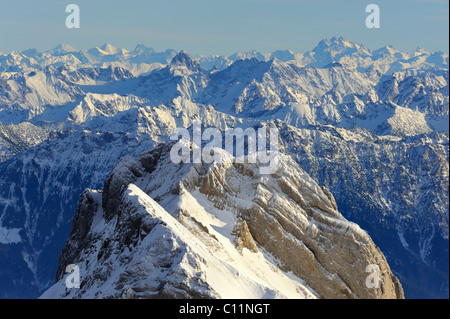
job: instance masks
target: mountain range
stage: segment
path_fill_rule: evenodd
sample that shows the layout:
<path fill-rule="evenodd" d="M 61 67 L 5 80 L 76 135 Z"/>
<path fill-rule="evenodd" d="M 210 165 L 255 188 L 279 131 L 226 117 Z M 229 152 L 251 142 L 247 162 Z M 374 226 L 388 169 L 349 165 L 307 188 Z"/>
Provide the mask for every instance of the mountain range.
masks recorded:
<path fill-rule="evenodd" d="M 316 197 L 330 192 L 343 219 L 361 228 L 375 245 L 373 251 L 379 248 L 402 287 L 406 298 L 448 298 L 448 149 L 449 117 L 448 54 L 418 49 L 412 52 L 401 52 L 388 45 L 375 51 L 341 37 L 321 40 L 313 50 L 302 53 L 281 50 L 271 53 L 241 52 L 228 56 L 190 56 L 187 52 L 170 50 L 159 52 L 140 44 L 132 52 L 109 45 L 81 51 L 64 44 L 43 53 L 33 49 L 0 55 L 0 260 L 0 298 L 36 298 L 53 285 L 46 293 L 61 296 L 53 284 L 64 276 L 61 261 L 88 260 L 100 251 L 98 247 L 90 252 L 88 241 L 76 231 L 78 223 L 90 223 L 92 230 L 84 229 L 94 246 L 105 243 L 95 226 L 83 214 L 104 214 L 82 203 L 89 201 L 100 208 L 108 179 L 122 160 L 130 156 L 137 159 L 168 142 L 170 134 L 175 127 L 189 127 L 198 119 L 204 127 L 215 127 L 223 131 L 233 127 L 249 128 L 263 126 L 277 128 L 280 133 L 280 152 L 288 157 L 285 174 L 303 174 L 317 186 Z M 182 245 L 188 259 L 190 246 L 201 239 L 190 240 L 197 219 L 209 232 L 207 243 L 214 234 L 221 244 L 233 240 L 230 227 L 240 218 L 245 221 L 257 248 L 263 255 L 254 255 L 264 267 L 299 267 L 287 260 L 279 249 L 272 249 L 245 214 L 235 212 L 226 229 L 226 236 L 209 220 L 218 214 L 191 188 L 188 192 L 207 212 L 202 216 L 194 216 L 192 211 L 186 208 L 189 222 L 183 224 L 175 208 L 165 203 L 169 198 L 147 190 L 143 182 L 134 186 L 123 185 L 127 193 L 117 197 L 126 211 L 153 212 L 145 223 L 167 225 L 154 233 L 164 232 Z M 259 281 L 249 274 L 244 281 L 256 287 L 251 296 L 291 296 L 293 282 L 300 288 L 295 296 L 336 296 L 319 290 L 305 273 L 295 272 L 294 280 L 286 272 L 277 273 L 276 278 L 286 283 L 286 290 L 276 290 L 267 283 L 276 274 L 267 272 L 267 280 Z M 200 271 L 193 289 L 208 296 L 224 296 L 212 282 L 205 281 Z M 153 243 L 149 236 L 136 242 L 136 255 L 125 253 L 135 271 L 139 256 Z M 182 279 L 167 275 L 173 270 L 187 271 L 186 267 L 172 261 L 173 266 L 154 280 L 169 284 L 181 284 Z M 102 285 L 116 283 L 108 287 L 108 295 L 117 297 L 125 292 L 117 287 L 118 278 L 100 274 Z M 92 275 L 86 282 L 92 289 L 85 289 L 86 296 L 95 296 L 95 269 L 85 264 L 83 271 Z M 315 256 L 321 266 L 343 258 L 336 252 L 328 258 Z M 110 253 L 118 255 L 124 238 L 110 238 L 114 244 Z M 237 206 L 228 198 L 243 195 L 230 190 L 223 195 L 228 206 Z M 200 263 L 208 250 L 193 250 L 195 263 Z M 111 220 L 107 218 L 102 224 L 106 233 L 111 234 Z M 216 274 L 229 267 L 214 260 Z M 347 296 L 365 296 L 356 288 L 350 288 Z M 329 273 L 332 268 L 348 286 L 350 281 L 332 267 L 324 266 Z M 316 252 L 307 238 L 296 236 L 298 240 Z M 105 257 L 97 260 L 103 267 L 112 260 Z M 285 189 L 269 190 L 286 198 Z M 185 178 L 173 175 L 175 181 L 190 184 Z M 163 295 L 168 291 L 154 288 L 153 293 Z M 123 219 L 125 233 L 129 221 Z M 132 288 L 129 293 L 143 295 Z M 118 265 L 125 267 L 122 259 Z M 166 163 L 162 171 L 171 165 Z"/>

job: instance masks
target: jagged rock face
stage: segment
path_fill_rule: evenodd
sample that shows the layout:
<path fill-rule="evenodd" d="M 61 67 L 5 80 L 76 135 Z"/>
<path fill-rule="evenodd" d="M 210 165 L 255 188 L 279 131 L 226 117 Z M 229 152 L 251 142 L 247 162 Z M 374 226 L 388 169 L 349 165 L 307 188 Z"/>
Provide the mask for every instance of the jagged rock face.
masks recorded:
<path fill-rule="evenodd" d="M 313 127 L 305 129 L 298 129 L 278 123 L 284 151 L 290 154 L 313 179 L 330 190 L 336 199 L 337 205 L 346 218 L 356 223 L 366 230 L 377 245 L 382 250 L 395 274 L 399 277 L 408 298 L 441 298 L 439 292 L 444 294 L 443 283 L 448 281 L 448 169 L 448 135 L 439 133 L 396 139 L 385 139 L 360 129 L 344 130 L 337 128 Z M 430 144 L 426 141 L 437 141 Z"/>
<path fill-rule="evenodd" d="M 236 247 L 241 254 L 242 254 L 243 249 L 246 248 L 252 252 L 256 253 L 257 251 L 258 253 L 258 248 L 256 243 L 253 238 L 246 222 L 246 221 L 239 217 L 236 222 L 232 233 L 235 237 L 235 243 Z"/>
<path fill-rule="evenodd" d="M 384 256 L 368 235 L 357 225 L 346 220 L 336 209 L 336 204 L 330 192 L 321 188 L 289 156 L 281 155 L 277 172 L 271 175 L 259 175 L 259 164 L 237 163 L 232 156 L 221 149 L 223 162 L 210 164 L 173 164 L 169 155 L 171 144 L 163 144 L 137 158 L 127 157 L 116 165 L 105 182 L 103 193 L 87 189 L 81 196 L 74 221 L 71 235 L 61 255 L 57 275 L 58 282 L 45 293 L 41 298 L 206 298 L 283 298 L 404 298 L 402 286 L 392 273 Z M 80 266 L 81 284 L 79 289 L 65 288 L 65 269 L 70 263 Z M 366 267 L 371 264 L 378 265 L 380 272 L 380 288 L 368 288 Z"/>

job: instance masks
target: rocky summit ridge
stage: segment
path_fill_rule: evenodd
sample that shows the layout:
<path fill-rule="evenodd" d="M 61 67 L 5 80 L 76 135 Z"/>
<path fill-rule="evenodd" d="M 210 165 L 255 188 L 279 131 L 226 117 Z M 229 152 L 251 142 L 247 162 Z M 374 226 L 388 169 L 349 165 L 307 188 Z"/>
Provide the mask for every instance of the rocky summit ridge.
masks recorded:
<path fill-rule="evenodd" d="M 143 153 L 136 158 L 129 156 L 120 161 L 113 169 L 106 180 L 102 191 L 87 189 L 81 195 L 69 238 L 62 252 L 57 273 L 57 283 L 44 293 L 40 298 L 404 298 L 402 286 L 392 272 L 383 254 L 367 234 L 356 224 L 348 221 L 338 211 L 333 197 L 327 189 L 321 187 L 288 156 L 281 154 L 277 171 L 270 175 L 260 175 L 258 163 L 238 163 L 233 156 L 221 149 L 214 149 L 222 155 L 221 163 L 175 164 L 170 159 L 171 143 L 167 143 Z M 80 288 L 67 288 L 65 284 L 67 278 L 66 267 L 72 264 L 79 266 Z M 379 267 L 379 288 L 367 287 L 367 265 Z M 191 150 L 196 146 L 186 141 Z"/>

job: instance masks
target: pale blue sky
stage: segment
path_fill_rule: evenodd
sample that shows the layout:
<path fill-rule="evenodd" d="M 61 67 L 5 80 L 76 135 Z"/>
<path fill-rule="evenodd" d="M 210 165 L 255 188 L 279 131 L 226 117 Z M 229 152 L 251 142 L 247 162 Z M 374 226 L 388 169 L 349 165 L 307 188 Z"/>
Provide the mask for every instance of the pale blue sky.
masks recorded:
<path fill-rule="evenodd" d="M 116 46 L 132 50 L 139 42 L 160 51 L 167 49 L 185 50 L 192 54 L 218 54 L 229 55 L 237 51 L 247 51 L 253 49 L 269 52 L 279 49 L 290 49 L 296 52 L 303 52 L 313 49 L 321 39 L 336 36 L 342 36 L 373 49 L 389 44 L 402 51 L 410 51 L 420 47 L 433 51 L 449 51 L 449 0 L 349 0 L 345 1 L 331 0 L 129 0 L 125 1 L 105 0 L 0 0 L 0 51 L 7 52 L 33 48 L 44 50 L 50 49 L 61 43 L 67 43 L 78 49 L 84 49 L 101 45 L 108 42 Z M 81 12 L 81 29 L 66 29 L 65 22 L 67 15 L 64 8 L 71 3 L 78 4 Z M 369 29 L 365 27 L 366 12 L 365 8 L 370 2 L 380 6 L 381 29 Z"/>

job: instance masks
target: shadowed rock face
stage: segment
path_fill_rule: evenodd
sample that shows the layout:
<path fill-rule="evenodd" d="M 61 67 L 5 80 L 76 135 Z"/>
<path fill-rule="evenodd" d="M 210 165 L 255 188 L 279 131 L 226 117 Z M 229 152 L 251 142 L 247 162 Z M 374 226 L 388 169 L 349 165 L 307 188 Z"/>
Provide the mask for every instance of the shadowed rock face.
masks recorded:
<path fill-rule="evenodd" d="M 102 194 L 88 189 L 81 195 L 70 238 L 61 254 L 57 277 L 58 282 L 45 293 L 42 297 L 111 298 L 218 298 L 229 297 L 217 278 L 222 277 L 232 287 L 235 279 L 228 271 L 234 268 L 240 275 L 235 284 L 237 289 L 258 285 L 266 294 L 252 297 L 292 297 L 284 276 L 277 288 L 271 285 L 269 277 L 275 274 L 257 270 L 267 263 L 278 277 L 290 272 L 297 278 L 297 297 L 342 298 L 404 298 L 402 286 L 392 273 L 384 256 L 365 231 L 357 225 L 346 220 L 337 210 L 333 196 L 328 190 L 320 188 L 290 157 L 281 154 L 277 173 L 270 175 L 259 175 L 259 164 L 237 163 L 231 155 L 221 150 L 223 163 L 173 164 L 169 156 L 171 144 L 164 144 L 135 158 L 128 157 L 118 163 L 107 178 Z M 65 267 L 69 264 L 80 264 L 81 287 L 78 291 L 64 288 Z M 379 288 L 367 288 L 366 281 L 370 273 L 365 271 L 369 264 L 379 268 Z M 242 261 L 250 259 L 250 266 Z"/>

